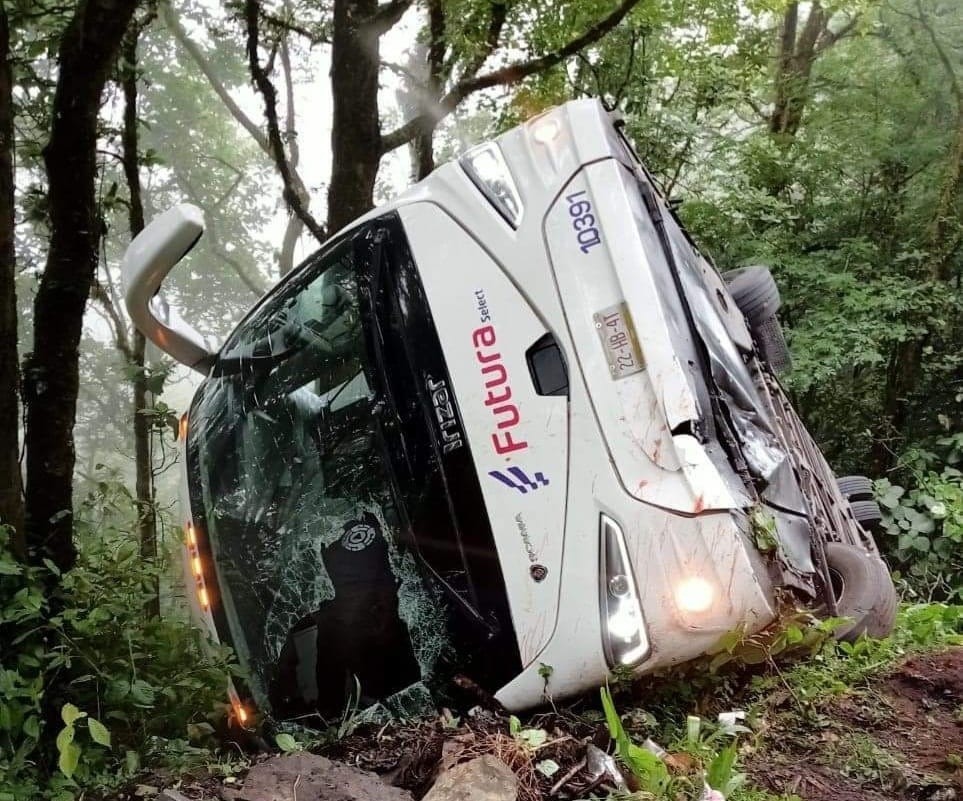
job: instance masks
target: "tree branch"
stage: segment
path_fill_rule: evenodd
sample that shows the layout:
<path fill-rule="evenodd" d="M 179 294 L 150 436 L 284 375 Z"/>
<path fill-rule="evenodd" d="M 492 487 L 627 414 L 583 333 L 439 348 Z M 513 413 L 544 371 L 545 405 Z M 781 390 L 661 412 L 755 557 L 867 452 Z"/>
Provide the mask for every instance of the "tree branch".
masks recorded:
<path fill-rule="evenodd" d="M 260 297 L 266 290 L 265 283 L 259 274 L 253 274 L 237 259 L 221 247 L 221 243 L 217 221 L 217 215 L 209 215 L 205 222 L 205 241 L 216 256 L 231 267 L 245 285 L 256 297 Z M 186 174 L 174 166 L 173 171 L 176 179 L 181 188 L 194 203 L 202 205 L 199 194 L 194 187 Z M 239 177 L 217 202 L 215 208 L 222 205 L 239 182 Z"/>
<path fill-rule="evenodd" d="M 311 214 L 307 206 L 308 194 L 299 176 L 292 169 L 288 161 L 279 129 L 276 90 L 267 73 L 261 65 L 258 52 L 260 4 L 259 0 L 245 0 L 245 15 L 247 35 L 247 53 L 251 75 L 257 89 L 263 97 L 268 131 L 269 152 L 275 163 L 283 183 L 283 197 L 288 207 L 304 224 L 320 244 L 326 237 L 324 229 Z"/>
<path fill-rule="evenodd" d="M 98 280 L 94 280 L 91 287 L 91 299 L 99 305 L 107 317 L 113 330 L 116 347 L 129 363 L 133 363 L 134 355 L 129 342 L 125 324 L 122 320 L 106 289 Z"/>
<path fill-rule="evenodd" d="M 201 49 L 189 36 L 181 24 L 171 4 L 165 1 L 162 5 L 164 21 L 178 43 L 185 49 L 207 79 L 212 88 L 230 113 L 255 141 L 262 150 L 270 154 L 269 142 L 259 127 L 241 109 L 216 74 L 211 64 Z"/>
<path fill-rule="evenodd" d="M 286 16 L 282 17 L 272 13 L 262 8 L 261 13 L 262 19 L 274 28 L 286 32 L 295 33 L 307 39 L 311 45 L 326 44 L 331 44 L 331 39 L 329 32 L 325 30 L 313 31 L 311 29 L 299 24 Z"/>
<path fill-rule="evenodd" d="M 816 47 L 816 52 L 820 53 L 832 46 L 842 39 L 848 36 L 856 27 L 859 21 L 859 14 L 854 14 L 838 31 L 834 32 L 828 27 L 828 22 Z"/>
<path fill-rule="evenodd" d="M 280 41 L 280 57 L 286 92 L 285 107 L 286 114 L 285 125 L 291 169 L 296 171 L 300 160 L 300 150 L 297 136 L 295 106 L 293 73 L 287 37 L 285 35 Z M 296 215 L 290 215 L 284 235 L 279 260 L 279 273 L 282 278 L 293 269 L 294 249 L 304 227 L 303 221 Z M 305 199 L 305 207 L 310 208 L 310 198 L 308 195 Z"/>
<path fill-rule="evenodd" d="M 361 23 L 361 27 L 365 28 L 372 35 L 381 36 L 398 22 L 411 5 L 411 0 L 389 0 L 389 2 L 379 5 L 377 10 L 366 20 Z"/>
<path fill-rule="evenodd" d="M 419 133 L 436 124 L 455 109 L 464 99 L 475 92 L 495 86 L 507 86 L 515 84 L 527 77 L 550 69 L 581 50 L 593 44 L 618 25 L 624 18 L 641 0 L 623 0 L 615 10 L 586 31 L 557 50 L 536 58 L 517 62 L 481 75 L 466 76 L 444 95 L 435 108 L 410 120 L 395 130 L 382 136 L 382 154 L 386 153 L 406 143 Z"/>
<path fill-rule="evenodd" d="M 505 2 L 497 1 L 491 3 L 491 15 L 484 45 L 466 69 L 463 77 L 474 77 L 495 50 L 498 44 L 507 15 L 508 8 Z"/>

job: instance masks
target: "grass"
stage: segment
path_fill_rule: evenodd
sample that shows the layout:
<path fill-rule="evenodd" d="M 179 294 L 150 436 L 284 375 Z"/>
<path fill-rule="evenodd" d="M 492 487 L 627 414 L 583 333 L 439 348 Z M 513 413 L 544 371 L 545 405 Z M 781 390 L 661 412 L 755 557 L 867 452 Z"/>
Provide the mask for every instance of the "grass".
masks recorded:
<path fill-rule="evenodd" d="M 745 765 L 779 759 L 793 748 L 815 754 L 813 762 L 857 783 L 896 789 L 920 776 L 900 755 L 889 750 L 871 736 L 836 718 L 832 707 L 842 696 L 850 697 L 864 720 L 884 727 L 888 710 L 880 708 L 875 694 L 879 680 L 912 654 L 963 644 L 963 607 L 920 603 L 901 609 L 893 635 L 881 640 L 862 639 L 854 644 L 838 643 L 826 636 L 828 630 L 792 617 L 782 627 L 750 638 L 731 634 L 718 653 L 735 654 L 733 659 L 716 660 L 717 671 L 703 663 L 682 679 L 665 677 L 646 689 L 644 709 L 626 702 L 624 686 L 618 698 L 624 714 L 615 713 L 615 701 L 603 691 L 606 720 L 623 766 L 636 777 L 636 785 L 649 794 L 633 797 L 698 799 L 713 767 L 734 757 L 708 784 L 724 791 L 728 801 L 792 801 L 792 794 L 773 794 L 745 779 Z M 648 737 L 663 746 L 670 754 L 670 771 L 653 765 L 647 756 L 639 757 L 639 745 Z M 748 726 L 737 732 L 725 732 L 714 722 L 718 712 L 733 708 L 745 709 Z M 740 661 L 739 652 L 752 653 L 751 667 Z M 799 629 L 787 636 L 787 627 Z"/>

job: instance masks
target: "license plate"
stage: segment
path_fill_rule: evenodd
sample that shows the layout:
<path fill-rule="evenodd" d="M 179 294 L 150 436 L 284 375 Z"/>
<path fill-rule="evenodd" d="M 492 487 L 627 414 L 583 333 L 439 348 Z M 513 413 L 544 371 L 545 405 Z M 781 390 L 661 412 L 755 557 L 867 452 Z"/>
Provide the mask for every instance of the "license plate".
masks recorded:
<path fill-rule="evenodd" d="M 621 302 L 595 313 L 594 322 L 607 359 L 613 380 L 624 378 L 644 370 L 645 366 L 627 305 Z"/>

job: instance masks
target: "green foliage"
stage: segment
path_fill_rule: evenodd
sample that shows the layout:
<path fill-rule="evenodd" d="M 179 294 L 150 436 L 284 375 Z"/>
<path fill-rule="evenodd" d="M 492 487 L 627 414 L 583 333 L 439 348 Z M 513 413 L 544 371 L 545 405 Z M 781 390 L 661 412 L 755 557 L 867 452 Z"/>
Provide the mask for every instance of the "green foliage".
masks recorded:
<path fill-rule="evenodd" d="M 863 687 L 911 652 L 963 644 L 963 606 L 934 603 L 911 605 L 900 610 L 893 633 L 880 641 L 863 637 L 855 643 L 827 640 L 816 653 L 785 670 L 754 678 L 752 686 L 756 697 L 764 698 L 770 693 L 788 691 L 800 710 L 811 710 L 815 701 Z"/>
<path fill-rule="evenodd" d="M 0 529 L 0 639 L 5 643 L 0 658 L 0 796 L 71 801 L 89 788 L 109 786 L 137 773 L 145 765 L 209 757 L 209 751 L 187 745 L 191 727 L 223 718 L 231 659 L 228 651 L 202 644 L 197 632 L 178 620 L 145 619 L 143 611 L 160 566 L 144 564 L 129 525 L 135 516 L 127 494 L 106 481 L 99 492 L 80 506 L 76 535 L 81 547 L 77 566 L 51 583 L 54 566 L 24 566 L 10 553 L 8 532 Z M 60 714 L 57 728 L 51 728 L 50 709 Z"/>
<path fill-rule="evenodd" d="M 883 515 L 884 546 L 913 590 L 924 598 L 940 597 L 946 600 L 963 600 L 963 474 L 959 467 L 963 454 L 963 433 L 941 439 L 936 444 L 943 456 L 917 450 L 906 456 L 907 471 L 914 479 L 914 487 L 907 489 L 884 478 L 876 482 L 875 490 Z"/>
<path fill-rule="evenodd" d="M 600 690 L 602 704 L 609 733 L 616 745 L 616 752 L 621 762 L 638 779 L 642 790 L 656 797 L 667 797 L 671 780 L 665 763 L 658 756 L 633 742 L 626 731 L 616 709 L 610 691 L 606 686 Z"/>
<path fill-rule="evenodd" d="M 600 692 L 605 719 L 610 735 L 615 743 L 619 759 L 635 778 L 642 792 L 655 799 L 702 798 L 708 787 L 728 798 L 745 784 L 745 775 L 737 771 L 738 749 L 738 736 L 750 730 L 739 724 L 722 725 L 708 724 L 702 717 L 687 715 L 685 727 L 680 734 L 667 741 L 670 754 L 647 739 L 645 746 L 638 746 L 633 741 L 616 709 L 610 690 L 604 686 Z M 671 727 L 663 727 L 663 733 L 671 737 Z M 674 773 L 670 773 L 668 762 L 673 764 Z"/>
<path fill-rule="evenodd" d="M 77 769 L 84 751 L 83 747 L 76 739 L 77 730 L 76 723 L 83 720 L 86 724 L 89 737 L 93 744 L 109 748 L 111 744 L 111 738 L 109 730 L 95 718 L 90 717 L 71 703 L 65 703 L 61 709 L 61 715 L 64 725 L 58 734 L 55 742 L 58 754 L 58 767 L 65 777 L 70 779 Z"/>
<path fill-rule="evenodd" d="M 281 751 L 286 753 L 301 750 L 301 746 L 292 734 L 285 732 L 281 732 L 275 738 L 276 744 Z"/>

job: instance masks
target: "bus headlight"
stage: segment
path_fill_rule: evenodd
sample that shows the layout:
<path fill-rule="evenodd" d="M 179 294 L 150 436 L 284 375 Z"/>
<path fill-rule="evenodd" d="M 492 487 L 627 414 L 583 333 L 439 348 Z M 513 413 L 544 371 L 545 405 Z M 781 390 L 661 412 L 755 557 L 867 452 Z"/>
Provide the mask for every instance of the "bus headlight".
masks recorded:
<path fill-rule="evenodd" d="M 639 599 L 637 587 L 622 530 L 615 521 L 603 514 L 600 519 L 601 576 L 600 607 L 602 618 L 603 644 L 606 659 L 610 667 L 633 666 L 641 662 L 648 654 L 649 644 Z"/>
<path fill-rule="evenodd" d="M 715 600 L 715 592 L 713 584 L 709 581 L 699 576 L 689 576 L 679 581 L 675 587 L 675 598 L 678 609 L 684 613 L 697 614 L 709 610 Z"/>
<path fill-rule="evenodd" d="M 532 129 L 532 137 L 540 144 L 547 145 L 557 137 L 560 131 L 559 124 L 553 119 L 543 119 L 536 122 Z"/>
<path fill-rule="evenodd" d="M 517 228 L 523 214 L 523 206 L 512 175 L 497 144 L 488 143 L 470 150 L 458 161 L 471 180 L 493 206 L 513 228 Z"/>

